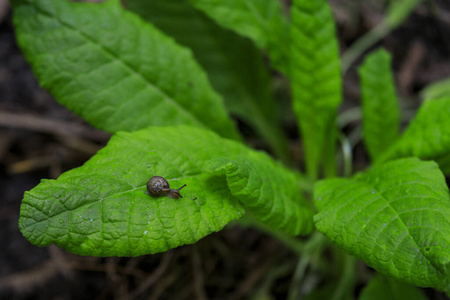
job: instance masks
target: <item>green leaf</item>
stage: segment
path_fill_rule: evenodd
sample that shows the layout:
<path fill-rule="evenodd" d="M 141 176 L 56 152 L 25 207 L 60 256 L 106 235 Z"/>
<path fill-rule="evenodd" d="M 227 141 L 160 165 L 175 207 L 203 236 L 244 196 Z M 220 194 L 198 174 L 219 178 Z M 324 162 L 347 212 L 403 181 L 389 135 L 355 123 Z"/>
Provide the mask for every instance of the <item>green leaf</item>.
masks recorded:
<path fill-rule="evenodd" d="M 189 0 L 194 6 L 202 11 L 217 22 L 220 26 L 234 31 L 241 35 L 250 38 L 258 47 L 266 49 L 274 67 L 278 69 L 283 73 L 288 74 L 289 54 L 289 26 L 287 21 L 281 11 L 280 2 L 277 0 L 255 0 L 251 1 L 233 0 Z"/>
<path fill-rule="evenodd" d="M 437 99 L 446 97 L 450 97 L 450 77 L 433 83 L 425 87 L 420 93 L 421 97 L 426 100 L 427 99 Z"/>
<path fill-rule="evenodd" d="M 423 162 L 416 158 L 408 158 L 390 162 L 372 169 L 351 179 L 331 179 L 318 182 L 315 186 L 314 200 L 319 212 L 314 218 L 317 229 L 350 254 L 359 257 L 379 272 L 413 285 L 425 287 L 433 287 L 440 290 L 450 290 L 450 195 L 444 177 L 435 162 Z"/>
<path fill-rule="evenodd" d="M 399 134 L 400 115 L 393 77 L 391 70 L 391 59 L 390 54 L 383 49 L 374 52 L 368 56 L 359 70 L 362 92 L 363 124 L 364 141 L 371 158 L 374 160 L 395 142 Z"/>
<path fill-rule="evenodd" d="M 40 1 L 22 0 L 13 1 L 15 26 L 18 41 L 40 82 L 59 102 L 97 127 L 112 132 L 123 130 L 130 131 L 145 128 L 151 125 L 158 126 L 184 124 L 212 129 L 225 137 L 239 138 L 236 128 L 228 116 L 220 96 L 212 89 L 205 73 L 194 60 L 190 51 L 176 44 L 169 38 L 133 14 L 122 9 L 118 0 L 109 1 L 99 4 L 44 0 Z"/>
<path fill-rule="evenodd" d="M 214 88 L 224 96 L 225 104 L 229 111 L 245 121 L 255 129 L 259 135 L 267 140 L 277 156 L 287 163 L 290 159 L 290 154 L 287 147 L 288 143 L 278 123 L 279 119 L 279 111 L 272 96 L 270 78 L 261 53 L 251 41 L 219 26 L 202 12 L 195 9 L 185 0 L 160 1 L 128 0 L 128 8 L 141 16 L 165 33 L 173 37 L 178 43 L 191 49 L 195 58 L 207 73 Z"/>
<path fill-rule="evenodd" d="M 363 290 L 360 295 L 359 300 L 377 300 L 381 299 L 398 300 L 408 299 L 409 300 L 425 300 L 427 299 L 419 289 L 415 287 L 403 283 L 378 274 L 373 277 L 369 283 Z"/>
<path fill-rule="evenodd" d="M 226 175 L 227 183 L 232 194 L 238 198 L 244 205 L 255 217 L 259 221 L 274 229 L 278 229 L 291 234 L 297 234 L 302 232 L 306 234 L 312 232 L 311 214 L 311 210 L 307 209 L 306 201 L 302 197 L 297 185 L 295 176 L 293 173 L 282 171 L 273 164 L 264 154 L 257 152 L 249 152 L 247 156 L 243 156 L 235 158 L 224 157 L 210 161 L 205 168 L 207 172 L 217 175 Z M 301 206 L 293 204 L 300 201 Z M 251 161 L 256 161 L 259 163 L 251 163 Z"/>
<path fill-rule="evenodd" d="M 317 178 L 320 165 L 324 163 L 326 175 L 331 176 L 335 174 L 335 162 L 336 116 L 338 107 L 341 102 L 341 79 L 338 46 L 335 31 L 335 27 L 330 8 L 326 0 L 305 1 L 301 0 L 294 0 L 292 8 L 292 19 L 291 38 L 292 42 L 291 53 L 291 68 L 293 104 L 303 139 L 303 145 L 306 158 L 306 165 L 307 171 L 311 178 Z"/>
<path fill-rule="evenodd" d="M 243 216 L 247 208 L 259 220 L 291 234 L 309 233 L 312 229 L 312 211 L 303 197 L 297 183 L 295 174 L 275 162 L 267 154 L 249 149 L 240 143 L 222 138 L 210 131 L 186 126 L 176 127 L 155 127 L 131 133 L 120 132 L 113 137 L 106 147 L 81 167 L 64 173 L 56 180 L 43 180 L 37 187 L 26 193 L 21 207 L 20 230 L 29 241 L 39 246 L 54 244 L 76 254 L 96 256 L 135 256 L 160 252 L 182 245 L 193 243 L 212 232 L 220 230 L 228 223 Z M 146 193 L 146 183 L 149 178 L 156 175 L 165 177 L 174 189 L 186 184 L 181 191 L 182 199 L 171 199 L 167 197 L 153 198 Z M 234 175 L 233 167 L 239 171 Z"/>
<path fill-rule="evenodd" d="M 441 98 L 443 99 L 429 100 L 425 101 L 419 110 L 414 120 L 409 125 L 399 140 L 375 162 L 379 164 L 386 161 L 392 159 L 411 156 L 415 156 L 425 160 L 433 160 L 437 162 L 444 174 L 450 174 L 450 98 Z"/>

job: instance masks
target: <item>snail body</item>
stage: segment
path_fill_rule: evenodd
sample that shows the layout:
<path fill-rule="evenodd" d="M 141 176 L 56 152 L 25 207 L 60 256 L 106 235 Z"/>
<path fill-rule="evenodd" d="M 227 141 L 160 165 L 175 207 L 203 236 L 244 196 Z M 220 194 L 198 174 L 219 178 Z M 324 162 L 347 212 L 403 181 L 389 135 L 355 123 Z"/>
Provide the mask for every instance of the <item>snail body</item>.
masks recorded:
<path fill-rule="evenodd" d="M 167 180 L 164 178 L 160 176 L 153 176 L 148 180 L 147 185 L 147 190 L 149 191 L 150 195 L 156 197 L 167 196 L 174 199 L 182 198 L 181 194 L 178 192 L 187 185 L 186 184 L 177 189 L 171 189 L 169 184 Z"/>

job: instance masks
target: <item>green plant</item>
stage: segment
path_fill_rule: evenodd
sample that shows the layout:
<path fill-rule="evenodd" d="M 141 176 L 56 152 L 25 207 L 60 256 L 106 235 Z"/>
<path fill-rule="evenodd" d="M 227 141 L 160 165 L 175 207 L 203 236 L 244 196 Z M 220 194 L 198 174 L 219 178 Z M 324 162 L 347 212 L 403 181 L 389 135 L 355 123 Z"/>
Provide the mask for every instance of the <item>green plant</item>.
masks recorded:
<path fill-rule="evenodd" d="M 44 180 L 24 196 L 19 224 L 20 230 L 29 241 L 38 246 L 54 244 L 76 254 L 99 256 L 136 256 L 164 251 L 182 245 L 192 243 L 238 219 L 270 232 L 290 245 L 300 256 L 294 282 L 300 281 L 312 257 L 321 254 L 329 239 L 339 247 L 333 250 L 343 265 L 343 273 L 333 295 L 336 299 L 345 297 L 354 283 L 356 260 L 338 249 L 362 259 L 380 273 L 413 285 L 450 292 L 450 198 L 444 175 L 450 173 L 450 98 L 428 99 L 403 134 L 399 135 L 399 111 L 390 69 L 390 55 L 381 49 L 370 55 L 361 68 L 364 140 L 374 166 L 351 177 L 351 158 L 346 157 L 346 177 L 339 178 L 335 158 L 337 137 L 336 118 L 341 99 L 341 72 L 334 23 L 326 0 L 307 1 L 293 0 L 290 24 L 282 14 L 278 1 L 182 0 L 172 2 L 128 0 L 129 8 L 152 22 L 154 26 L 122 8 L 118 0 L 97 4 L 42 0 L 13 0 L 14 18 L 18 41 L 41 84 L 60 102 L 95 126 L 115 134 L 108 145 L 82 166 L 65 173 L 56 180 Z M 293 104 L 304 146 L 306 173 L 291 169 L 292 161 L 283 132 L 278 126 L 279 110 L 268 87 L 270 78 L 262 59 L 261 48 L 267 51 L 273 67 L 291 79 Z M 284 165 L 262 152 L 253 150 L 244 144 L 227 112 L 232 112 L 254 128 Z M 185 185 L 182 199 L 152 198 L 146 192 L 146 181 L 155 174 L 165 177 L 173 187 Z M 387 293 L 390 279 L 377 276 L 369 286 L 381 287 Z M 393 285 L 418 295 L 413 288 L 394 281 Z M 380 288 L 368 289 L 362 295 L 368 297 Z M 288 236 L 309 235 L 304 242 Z M 312 201 L 303 195 L 313 191 Z M 169 23 L 163 12 L 171 12 Z"/>

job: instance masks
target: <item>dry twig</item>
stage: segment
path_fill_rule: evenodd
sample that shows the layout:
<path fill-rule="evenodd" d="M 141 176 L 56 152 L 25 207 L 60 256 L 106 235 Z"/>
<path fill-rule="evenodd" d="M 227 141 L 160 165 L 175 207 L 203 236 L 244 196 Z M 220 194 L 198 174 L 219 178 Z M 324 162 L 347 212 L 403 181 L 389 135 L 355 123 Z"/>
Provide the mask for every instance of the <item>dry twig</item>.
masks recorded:
<path fill-rule="evenodd" d="M 421 62 L 422 62 L 424 58 L 426 53 L 426 49 L 422 42 L 416 39 L 413 43 L 400 69 L 398 76 L 398 85 L 399 89 L 404 95 L 408 95 L 411 91 L 410 87 L 413 83 Z"/>
<path fill-rule="evenodd" d="M 11 288 L 18 292 L 26 293 L 28 292 L 37 286 L 42 286 L 49 280 L 55 276 L 58 272 L 57 268 L 53 261 L 47 261 L 39 266 L 28 270 L 23 272 L 19 272 L 11 275 L 5 276 L 0 278 L 0 289 L 4 289 Z"/>
<path fill-rule="evenodd" d="M 156 281 L 158 281 L 169 265 L 170 261 L 172 257 L 172 251 L 171 251 L 164 253 L 162 260 L 160 264 L 151 275 L 150 275 L 131 293 L 130 294 L 130 299 L 134 299 L 136 298 L 151 287 Z M 174 277 L 173 280 L 175 279 Z"/>
<path fill-rule="evenodd" d="M 191 251 L 192 256 L 193 272 L 194 276 L 193 281 L 194 279 L 194 288 L 196 296 L 196 299 L 200 300 L 204 300 L 208 299 L 206 292 L 204 288 L 204 280 L 202 272 L 201 261 L 199 253 L 198 248 L 195 244 L 192 248 L 192 253 Z"/>
<path fill-rule="evenodd" d="M 76 136 L 90 140 L 102 142 L 107 141 L 111 134 L 102 131 L 96 130 L 86 126 L 59 120 L 50 120 L 42 117 L 29 114 L 21 114 L 9 112 L 0 112 L 0 126 L 12 128 L 17 128 L 47 133 L 57 135 L 67 135 Z"/>
<path fill-rule="evenodd" d="M 237 299 L 241 299 L 251 291 L 252 291 L 254 287 L 263 277 L 267 272 L 268 268 L 268 264 L 266 263 L 262 263 L 258 268 L 254 269 L 252 273 L 246 278 L 235 292 L 231 295 L 230 299 L 234 300 Z"/>

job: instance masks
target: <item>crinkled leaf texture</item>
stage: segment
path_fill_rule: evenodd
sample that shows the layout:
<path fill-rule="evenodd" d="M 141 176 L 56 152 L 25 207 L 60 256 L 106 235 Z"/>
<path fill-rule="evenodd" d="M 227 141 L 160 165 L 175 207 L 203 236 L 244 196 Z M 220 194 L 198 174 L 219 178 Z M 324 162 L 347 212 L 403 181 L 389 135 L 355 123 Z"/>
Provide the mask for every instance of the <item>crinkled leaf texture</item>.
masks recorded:
<path fill-rule="evenodd" d="M 395 280 L 391 278 L 386 277 L 380 274 L 378 274 L 372 278 L 368 284 L 362 291 L 360 296 L 357 300 L 380 300 L 378 299 L 401 300 L 407 299 L 410 300 L 425 300 L 427 299 L 418 288 Z"/>
<path fill-rule="evenodd" d="M 41 84 L 45 88 L 61 103 L 97 127 L 111 132 L 136 130 L 152 126 L 169 126 L 181 124 L 209 128 L 226 137 L 239 139 L 239 134 L 226 112 L 222 99 L 212 88 L 205 73 L 195 61 L 188 49 L 178 45 L 171 39 L 132 13 L 123 9 L 118 0 L 112 0 L 99 4 L 70 2 L 66 0 L 55 1 L 49 0 L 13 0 L 14 22 L 18 41 Z"/>
<path fill-rule="evenodd" d="M 261 156 L 260 152 L 249 152 L 246 156 L 221 158 L 210 161 L 206 166 L 205 170 L 213 174 L 220 175 L 226 175 L 227 182 L 230 190 L 260 222 L 264 223 L 272 228 L 280 229 L 288 233 L 294 234 L 302 232 L 307 233 L 311 232 L 309 212 L 305 201 L 301 200 L 301 205 L 292 204 L 301 199 L 299 188 L 295 187 L 296 183 L 295 176 L 289 172 L 278 172 L 275 177 L 272 163 L 267 164 L 257 163 L 252 163 L 252 161 L 263 161 L 268 159 Z"/>
<path fill-rule="evenodd" d="M 316 0 L 312 1 L 294 0 L 292 7 L 291 45 L 291 70 L 293 106 L 300 127 L 305 154 L 307 170 L 311 178 L 317 178 L 319 169 L 323 166 L 327 175 L 332 177 L 335 170 L 336 121 L 337 109 L 341 102 L 341 76 L 338 44 L 335 31 L 335 24 L 327 0 Z"/>
<path fill-rule="evenodd" d="M 450 286 L 450 195 L 443 176 L 436 163 L 420 161 L 416 158 L 407 158 L 385 163 L 351 179 L 331 179 L 318 182 L 315 186 L 314 200 L 319 212 L 314 218 L 316 228 L 347 252 L 360 258 L 379 272 L 414 285 L 448 291 Z"/>
<path fill-rule="evenodd" d="M 308 234 L 312 229 L 312 210 L 302 196 L 294 173 L 275 162 L 265 153 L 254 151 L 239 143 L 222 138 L 210 131 L 186 126 L 176 127 L 155 127 L 131 133 L 120 132 L 113 137 L 107 146 L 81 167 L 68 171 L 55 180 L 43 180 L 37 187 L 26 193 L 22 204 L 19 226 L 24 236 L 34 244 L 41 246 L 54 244 L 76 254 L 96 256 L 135 256 L 165 251 L 181 245 L 194 243 L 206 235 L 221 229 L 228 223 L 243 216 L 247 209 L 260 221 L 290 234 Z M 146 181 L 155 174 L 165 177 L 174 189 L 186 184 L 181 191 L 182 199 L 172 199 L 167 197 L 153 198 L 146 193 Z"/>
<path fill-rule="evenodd" d="M 363 117 L 363 130 L 364 142 L 371 157 L 374 161 L 378 157 L 395 142 L 399 134 L 400 115 L 393 77 L 391 70 L 391 58 L 389 53 L 383 49 L 379 49 L 369 55 L 359 69 L 359 73 L 361 82 Z"/>
<path fill-rule="evenodd" d="M 378 164 L 388 160 L 402 157 L 415 156 L 425 160 L 433 160 L 437 162 L 444 174 L 450 174 L 450 97 L 440 99 L 425 101 L 419 110 L 414 120 L 409 125 L 399 140 L 375 162 Z"/>

